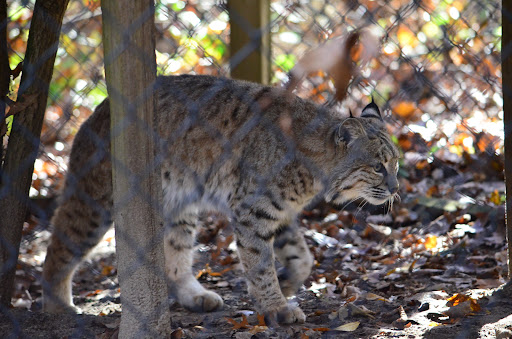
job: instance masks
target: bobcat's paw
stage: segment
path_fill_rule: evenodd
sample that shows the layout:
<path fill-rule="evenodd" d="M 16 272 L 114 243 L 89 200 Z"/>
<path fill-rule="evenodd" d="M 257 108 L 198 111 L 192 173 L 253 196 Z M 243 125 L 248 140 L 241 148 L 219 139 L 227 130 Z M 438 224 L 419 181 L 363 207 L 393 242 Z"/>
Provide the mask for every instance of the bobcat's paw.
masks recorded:
<path fill-rule="evenodd" d="M 55 314 L 60 314 L 64 313 L 71 314 L 82 314 L 82 310 L 74 305 L 72 304 L 65 304 L 64 302 L 58 301 L 53 301 L 43 300 L 43 312 Z"/>
<path fill-rule="evenodd" d="M 204 290 L 199 293 L 194 295 L 180 296 L 179 301 L 181 305 L 191 311 L 196 312 L 209 312 L 218 310 L 223 307 L 223 301 L 221 297 L 217 294 L 211 291 Z"/>
<path fill-rule="evenodd" d="M 265 320 L 267 324 L 273 324 L 278 323 L 285 324 L 300 323 L 304 323 L 306 318 L 305 314 L 298 305 L 288 304 L 278 309 L 271 311 L 265 313 Z"/>

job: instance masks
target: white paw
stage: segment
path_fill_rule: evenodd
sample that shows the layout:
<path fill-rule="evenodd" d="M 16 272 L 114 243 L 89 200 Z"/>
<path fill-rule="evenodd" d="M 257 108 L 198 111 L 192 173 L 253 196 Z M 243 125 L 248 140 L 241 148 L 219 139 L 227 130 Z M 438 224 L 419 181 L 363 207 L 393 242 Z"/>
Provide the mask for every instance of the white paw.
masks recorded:
<path fill-rule="evenodd" d="M 82 314 L 82 310 L 74 305 L 73 303 L 69 304 L 67 304 L 60 300 L 58 300 L 54 298 L 44 297 L 43 300 L 43 312 L 57 314 L 59 313 Z"/>
<path fill-rule="evenodd" d="M 217 294 L 211 291 L 204 289 L 199 293 L 192 295 L 179 295 L 178 298 L 179 301 L 182 306 L 194 312 L 209 312 L 218 310 L 223 307 L 223 301 L 221 297 Z"/>
<path fill-rule="evenodd" d="M 288 304 L 276 310 L 269 311 L 265 313 L 265 319 L 268 324 L 272 324 L 276 322 L 282 324 L 304 323 L 306 318 L 305 314 L 298 305 Z"/>

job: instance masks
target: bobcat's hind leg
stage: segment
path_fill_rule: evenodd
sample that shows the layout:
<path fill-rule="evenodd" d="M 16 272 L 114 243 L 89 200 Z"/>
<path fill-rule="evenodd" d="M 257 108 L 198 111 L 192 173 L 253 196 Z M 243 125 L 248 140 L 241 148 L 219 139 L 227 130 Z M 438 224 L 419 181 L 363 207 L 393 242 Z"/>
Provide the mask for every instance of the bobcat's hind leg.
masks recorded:
<path fill-rule="evenodd" d="M 110 212 L 100 207 L 96 211 L 88 205 L 73 198 L 60 206 L 51 221 L 55 228 L 51 238 L 51 242 L 48 248 L 43 270 L 43 311 L 51 313 L 72 312 L 81 313 L 80 309 L 75 307 L 72 300 L 72 280 L 74 272 L 83 259 L 98 243 L 111 225 Z"/>
<path fill-rule="evenodd" d="M 204 288 L 197 280 L 192 271 L 193 257 L 195 239 L 197 232 L 197 216 L 193 215 L 185 215 L 166 225 L 166 233 L 164 241 L 164 245 L 166 268 L 167 275 L 176 294 L 177 299 L 183 307 L 195 312 L 206 312 L 218 310 L 223 306 L 223 299 L 217 294 Z"/>
<path fill-rule="evenodd" d="M 71 284 L 73 274 L 81 261 L 88 253 L 101 239 L 111 224 L 112 196 L 112 169 L 110 159 L 110 115 L 108 101 L 105 100 L 81 127 L 75 138 L 70 156 L 69 169 L 61 199 L 63 199 L 51 221 L 54 229 L 47 252 L 43 270 L 43 310 L 49 312 L 79 311 L 72 303 Z"/>
<path fill-rule="evenodd" d="M 277 235 L 274 244 L 274 251 L 278 260 L 283 266 L 278 273 L 279 282 L 283 294 L 287 297 L 294 295 L 302 285 L 305 279 L 309 277 L 314 260 L 312 255 L 309 250 L 301 231 L 297 224 L 292 224 L 281 229 Z"/>

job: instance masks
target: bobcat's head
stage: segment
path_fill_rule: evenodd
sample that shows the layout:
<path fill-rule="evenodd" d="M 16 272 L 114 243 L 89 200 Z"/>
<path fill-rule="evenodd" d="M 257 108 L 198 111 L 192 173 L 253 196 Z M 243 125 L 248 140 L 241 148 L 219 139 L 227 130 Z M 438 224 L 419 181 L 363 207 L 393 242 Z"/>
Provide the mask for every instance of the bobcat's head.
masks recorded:
<path fill-rule="evenodd" d="M 334 158 L 330 158 L 332 152 L 327 152 L 329 171 L 325 197 L 327 201 L 338 204 L 361 198 L 375 205 L 379 205 L 387 202 L 391 204 L 397 195 L 398 187 L 397 175 L 398 167 L 399 151 L 390 139 L 378 107 L 373 101 L 364 108 L 360 117 L 351 117 L 344 120 L 332 129 L 332 134 L 327 135 L 331 143 L 334 138 Z M 290 72 L 290 80 L 286 86 L 288 92 L 292 92 L 306 75 L 314 71 L 323 70 L 332 75 L 336 89 L 335 100 L 340 103 L 346 96 L 350 80 L 357 72 L 358 67 L 352 58 L 353 49 L 358 43 L 362 48 L 358 61 L 361 66 L 379 53 L 379 42 L 369 31 L 361 30 L 351 32 L 339 39 L 334 39 L 306 53 Z"/>
<path fill-rule="evenodd" d="M 360 118 L 350 117 L 339 124 L 333 132 L 334 141 L 337 149 L 337 153 L 341 155 L 342 159 L 335 167 L 329 181 L 329 187 L 326 194 L 326 200 L 335 204 L 339 204 L 361 198 L 372 204 L 377 205 L 393 202 L 398 190 L 397 172 L 400 153 L 397 148 L 391 140 L 376 104 L 372 102 L 364 108 Z"/>

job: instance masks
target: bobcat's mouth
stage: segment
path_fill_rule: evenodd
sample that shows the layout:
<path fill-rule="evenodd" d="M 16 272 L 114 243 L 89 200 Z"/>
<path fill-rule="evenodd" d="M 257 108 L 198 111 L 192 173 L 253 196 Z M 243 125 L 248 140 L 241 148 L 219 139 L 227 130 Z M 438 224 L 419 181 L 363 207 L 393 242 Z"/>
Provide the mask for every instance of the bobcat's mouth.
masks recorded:
<path fill-rule="evenodd" d="M 332 190 L 326 194 L 325 199 L 326 201 L 335 205 L 341 205 L 348 202 L 357 200 L 358 199 L 362 199 L 371 204 L 376 206 L 380 205 L 387 204 L 391 206 L 394 200 L 398 197 L 397 193 L 390 192 L 387 188 L 383 188 L 376 186 L 372 187 L 360 189 L 338 190 Z"/>
<path fill-rule="evenodd" d="M 368 190 L 367 194 L 365 194 L 364 199 L 370 203 L 374 205 L 381 205 L 386 204 L 388 208 L 388 211 L 391 211 L 393 203 L 396 199 L 400 200 L 400 196 L 398 194 L 396 189 L 395 192 L 391 192 L 390 190 L 377 187 L 373 187 Z"/>
<path fill-rule="evenodd" d="M 374 205 L 380 205 L 387 202 L 393 195 L 387 190 L 383 189 L 379 187 L 371 187 L 373 188 L 369 188 L 364 197 L 369 202 Z"/>

